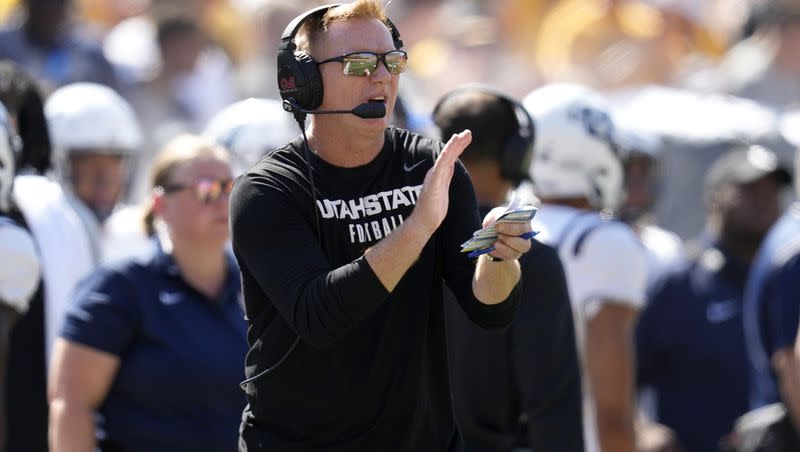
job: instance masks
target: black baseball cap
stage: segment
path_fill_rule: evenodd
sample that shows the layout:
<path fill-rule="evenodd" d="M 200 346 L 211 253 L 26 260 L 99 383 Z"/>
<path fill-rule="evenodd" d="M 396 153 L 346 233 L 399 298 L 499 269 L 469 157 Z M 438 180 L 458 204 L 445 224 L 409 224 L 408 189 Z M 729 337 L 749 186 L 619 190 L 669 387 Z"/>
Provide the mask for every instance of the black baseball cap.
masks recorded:
<path fill-rule="evenodd" d="M 750 145 L 732 149 L 715 160 L 707 172 L 705 178 L 705 193 L 707 201 L 713 193 L 724 185 L 733 184 L 747 184 L 768 175 L 773 174 L 777 177 L 781 185 L 789 185 L 792 181 L 792 176 L 787 166 L 780 161 L 773 151 L 759 145 Z"/>

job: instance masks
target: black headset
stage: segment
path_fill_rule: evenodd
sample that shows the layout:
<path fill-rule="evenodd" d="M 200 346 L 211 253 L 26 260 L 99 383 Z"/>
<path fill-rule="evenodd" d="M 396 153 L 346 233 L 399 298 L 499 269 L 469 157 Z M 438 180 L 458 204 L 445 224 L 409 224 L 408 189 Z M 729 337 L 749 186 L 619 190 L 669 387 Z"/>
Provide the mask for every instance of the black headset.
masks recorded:
<path fill-rule="evenodd" d="M 436 121 L 439 111 L 448 100 L 458 95 L 476 92 L 494 96 L 507 104 L 514 114 L 517 120 L 517 126 L 514 132 L 506 140 L 497 157 L 502 177 L 517 183 L 529 178 L 529 169 L 533 154 L 535 138 L 535 124 L 532 117 L 524 106 L 515 99 L 493 87 L 483 84 L 466 84 L 447 93 L 438 101 L 433 110 L 432 116 Z"/>
<path fill-rule="evenodd" d="M 312 9 L 294 18 L 287 26 L 282 34 L 277 56 L 277 70 L 278 86 L 282 100 L 291 102 L 306 110 L 314 110 L 321 105 L 323 98 L 323 87 L 322 78 L 316 63 L 307 51 L 298 51 L 294 39 L 297 33 L 305 21 L 311 17 L 324 15 L 329 9 L 343 4 L 330 4 Z M 397 29 L 387 17 L 384 22 L 391 34 L 396 49 L 402 48 L 403 42 Z"/>

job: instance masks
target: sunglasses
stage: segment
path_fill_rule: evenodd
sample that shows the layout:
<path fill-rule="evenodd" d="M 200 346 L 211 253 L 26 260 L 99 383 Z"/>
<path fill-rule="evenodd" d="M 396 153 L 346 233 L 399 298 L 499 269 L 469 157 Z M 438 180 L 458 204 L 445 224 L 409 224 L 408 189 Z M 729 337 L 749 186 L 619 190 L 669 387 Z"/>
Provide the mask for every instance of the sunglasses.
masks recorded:
<path fill-rule="evenodd" d="M 195 198 L 200 202 L 204 204 L 211 204 L 215 202 L 224 195 L 230 195 L 233 187 L 234 179 L 218 179 L 200 178 L 190 185 L 184 185 L 176 184 L 163 187 L 164 193 L 167 194 L 188 189 L 192 189 Z"/>
<path fill-rule="evenodd" d="M 318 65 L 331 62 L 341 62 L 343 73 L 349 76 L 357 76 L 362 77 L 372 75 L 377 67 L 379 61 L 382 61 L 389 73 L 393 75 L 397 75 L 405 71 L 407 64 L 407 52 L 400 50 L 394 50 L 381 54 L 370 52 L 356 52 L 347 54 L 337 57 L 327 59 L 317 63 Z"/>

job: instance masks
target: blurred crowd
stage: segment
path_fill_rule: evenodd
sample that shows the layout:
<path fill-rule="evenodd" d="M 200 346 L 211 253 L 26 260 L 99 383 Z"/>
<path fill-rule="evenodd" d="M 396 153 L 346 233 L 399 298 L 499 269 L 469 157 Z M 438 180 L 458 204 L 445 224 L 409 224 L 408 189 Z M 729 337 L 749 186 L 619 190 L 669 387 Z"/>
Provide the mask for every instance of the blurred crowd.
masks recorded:
<path fill-rule="evenodd" d="M 247 344 L 237 271 L 228 247 L 227 198 L 234 178 L 268 151 L 286 144 L 300 133 L 291 116 L 281 109 L 275 62 L 282 31 L 292 18 L 323 1 L 297 0 L 0 0 L 0 128 L 0 142 L 14 158 L 5 162 L 0 151 L 0 250 L 14 258 L 1 262 L 0 297 L 6 304 L 0 325 L 4 414 L 0 437 L 7 451 L 48 451 L 48 437 L 63 450 L 85 450 L 93 444 L 93 429 L 140 444 L 141 436 L 168 437 L 177 450 L 220 450 L 217 444 L 234 444 L 245 397 L 239 390 Z M 617 213 L 647 249 L 644 300 L 631 303 L 640 417 L 662 427 L 651 449 L 643 435 L 639 450 L 746 450 L 742 439 L 764 414 L 755 410 L 782 402 L 794 428 L 800 431 L 800 370 L 793 353 L 800 308 L 794 274 L 798 228 L 793 182 L 795 150 L 800 144 L 800 0 L 392 0 L 387 11 L 401 33 L 409 58 L 392 121 L 400 127 L 439 139 L 432 111 L 444 94 L 465 83 L 482 82 L 520 100 L 541 87 L 564 82 L 585 87 L 603 97 L 616 130 L 626 190 Z M 534 141 L 539 139 L 536 96 L 524 101 L 534 120 Z M 605 264 L 627 270 L 632 264 L 610 250 Z M 218 394 L 198 403 L 187 394 Z M 150 399 L 165 402 L 146 407 L 133 402 Z M 21 227 L 9 233 L 2 217 Z M 102 405 L 107 416 L 93 416 Z"/>

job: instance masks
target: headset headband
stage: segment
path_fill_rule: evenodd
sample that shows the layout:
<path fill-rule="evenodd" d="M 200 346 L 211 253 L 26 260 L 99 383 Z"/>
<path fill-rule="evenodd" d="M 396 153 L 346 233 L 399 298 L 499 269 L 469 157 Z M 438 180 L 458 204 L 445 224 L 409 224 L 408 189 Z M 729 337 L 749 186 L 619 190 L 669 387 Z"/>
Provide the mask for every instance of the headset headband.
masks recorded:
<path fill-rule="evenodd" d="M 325 14 L 329 9 L 340 6 L 344 6 L 346 4 L 338 3 L 334 3 L 314 8 L 296 17 L 287 25 L 282 34 L 281 39 L 284 44 L 294 42 L 294 38 L 304 22 L 310 17 L 317 14 Z M 384 23 L 390 31 L 396 49 L 399 49 L 403 47 L 403 43 L 398 30 L 390 19 L 387 16 Z"/>
<path fill-rule="evenodd" d="M 525 107 L 519 102 L 505 93 L 492 86 L 481 83 L 469 83 L 464 85 L 460 86 L 445 94 L 434 107 L 432 117 L 436 118 L 439 110 L 449 99 L 465 93 L 478 92 L 492 95 L 508 103 L 512 108 L 517 119 L 519 128 L 519 135 L 525 139 L 533 139 L 535 128 L 533 120 Z"/>
<path fill-rule="evenodd" d="M 517 130 L 506 138 L 503 148 L 497 156 L 500 167 L 501 176 L 506 179 L 517 182 L 528 178 L 528 170 L 533 153 L 535 134 L 535 123 L 525 107 L 515 99 L 493 87 L 485 84 L 471 83 L 459 87 L 445 94 L 435 105 L 432 115 L 435 121 L 443 105 L 447 103 L 450 99 L 458 95 L 468 93 L 481 93 L 490 95 L 509 106 L 516 119 L 517 125 Z"/>

